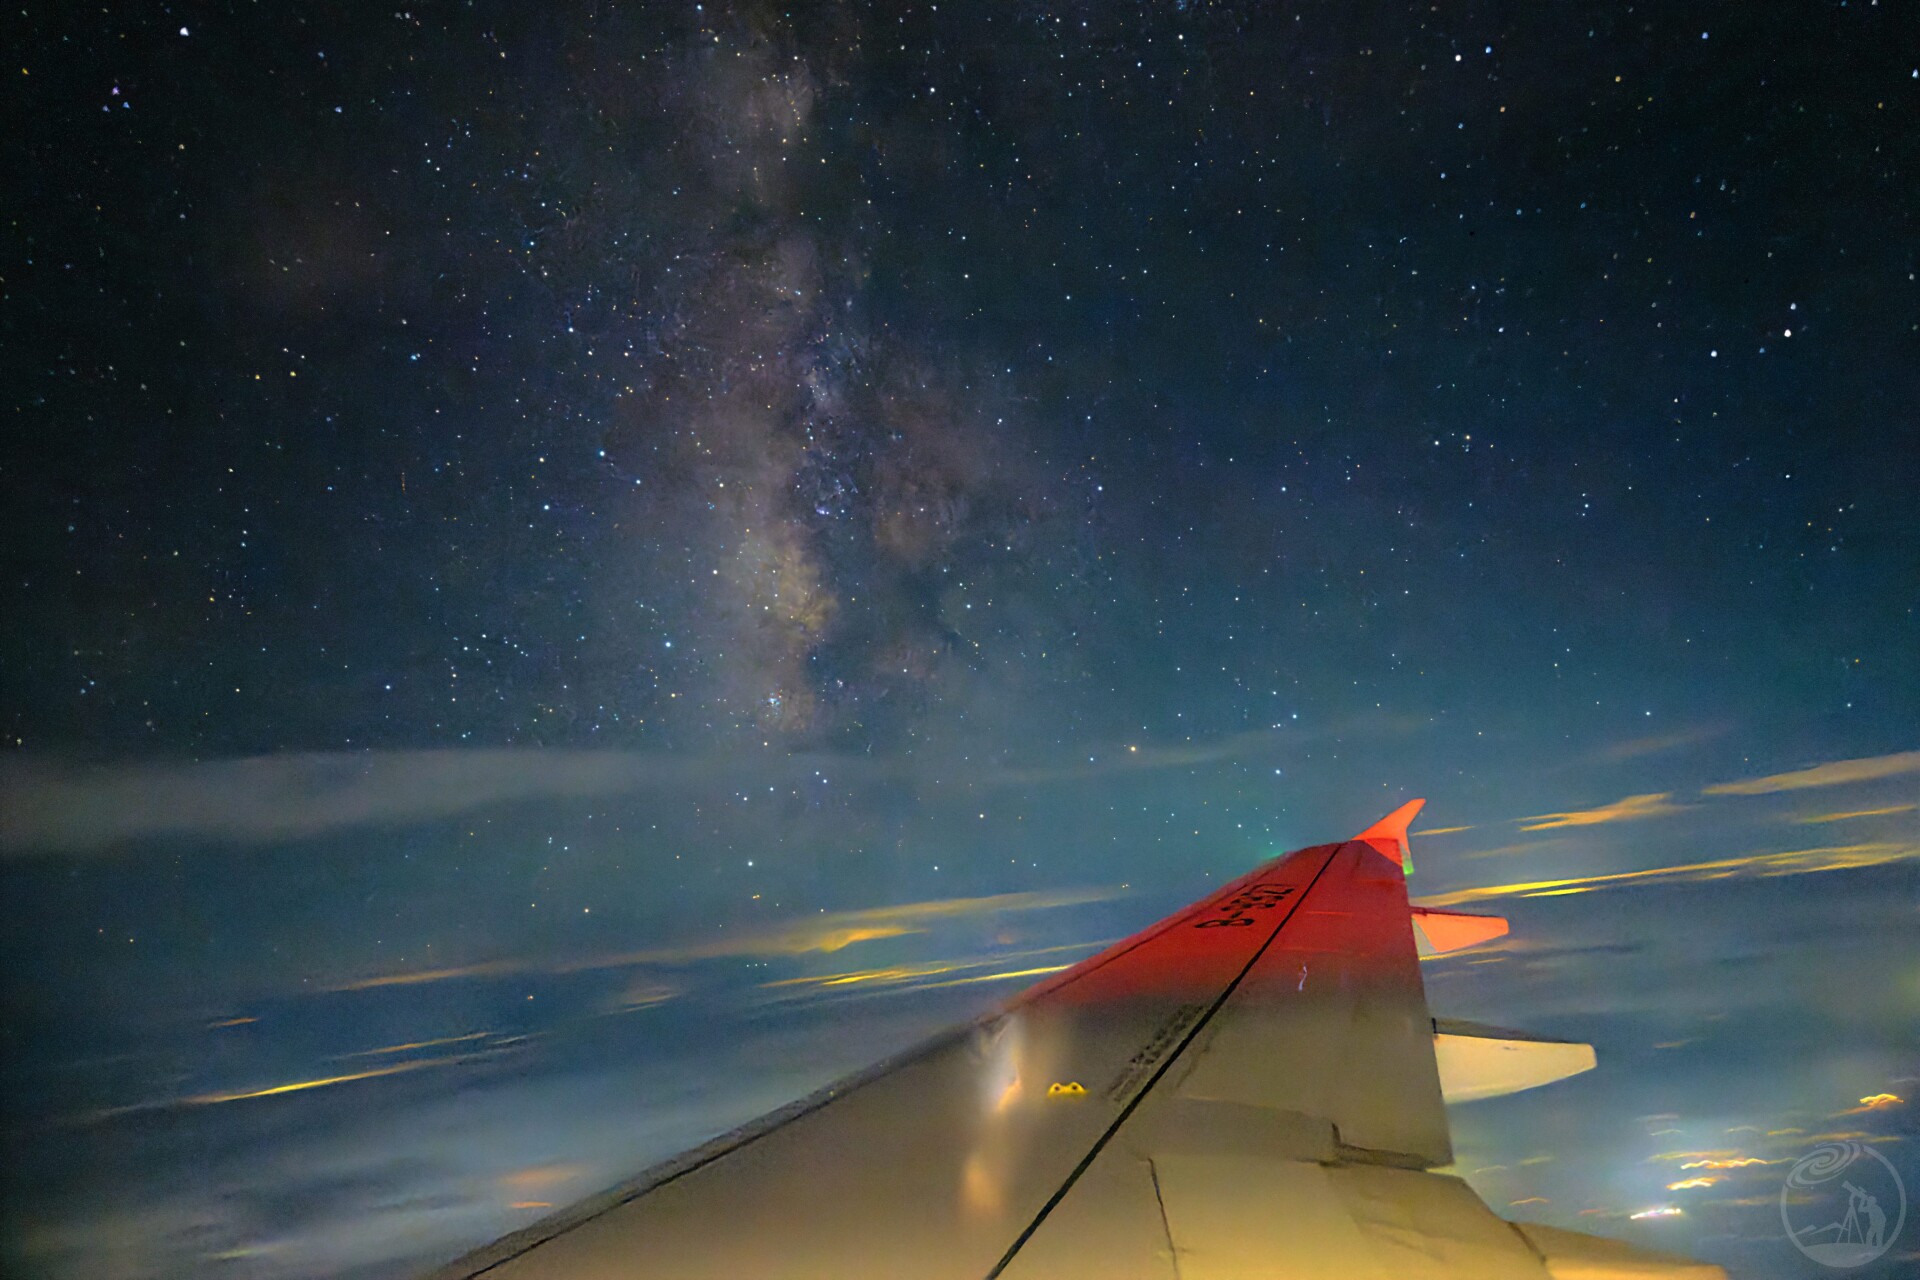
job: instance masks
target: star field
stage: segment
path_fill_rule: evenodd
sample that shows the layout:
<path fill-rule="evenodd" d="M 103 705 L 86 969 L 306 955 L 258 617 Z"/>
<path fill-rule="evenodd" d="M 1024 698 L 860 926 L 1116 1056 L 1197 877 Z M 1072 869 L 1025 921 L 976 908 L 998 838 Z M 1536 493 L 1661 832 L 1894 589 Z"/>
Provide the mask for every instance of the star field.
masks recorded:
<path fill-rule="evenodd" d="M 1557 1125 L 1564 1159 L 1650 1113 L 1745 1120 L 1914 1091 L 1915 724 L 1920 724 L 1920 26 L 1901 4 L 1626 6 L 580 4 L 27 8 L 16 15 L 0 287 L 3 803 L 10 1273 L 75 1274 L 406 1274 L 736 1122 L 1011 990 L 957 982 L 1062 965 L 1274 852 L 1355 831 L 1411 794 L 1431 797 L 1418 893 L 1466 893 L 1661 871 L 1512 910 L 1568 953 L 1429 973 L 1436 1008 L 1597 1039 L 1589 1131 L 1549 1092 L 1455 1121 L 1489 1168 Z M 1635 1223 L 1661 1184 L 1613 1147 L 1546 1196 L 1541 1221 L 1641 1235 L 1759 1277 L 1803 1274 L 1760 1210 Z M 350 1107 L 445 1137 L 450 1097 L 485 1093 L 477 1134 L 402 1169 Z M 1700 983 L 1623 1011 L 1608 1005 L 1609 955 Z M 339 1241 L 379 1197 L 451 1197 L 401 1230 Z M 180 1227 L 240 1185 L 284 1186 L 213 1229 Z M 1824 1054 L 1790 1055 L 1766 1028 L 1803 1016 L 1827 1028 Z M 628 1123 L 600 1132 L 554 1081 L 581 1078 Z M 1815 975 L 1865 986 L 1845 1012 L 1821 1011 Z M 309 1212 L 282 1161 L 331 1169 Z M 1735 963 L 1784 966 L 1757 995 Z M 1694 920 L 1684 945 L 1635 921 Z M 899 1000 L 841 1001 L 843 976 Z"/>

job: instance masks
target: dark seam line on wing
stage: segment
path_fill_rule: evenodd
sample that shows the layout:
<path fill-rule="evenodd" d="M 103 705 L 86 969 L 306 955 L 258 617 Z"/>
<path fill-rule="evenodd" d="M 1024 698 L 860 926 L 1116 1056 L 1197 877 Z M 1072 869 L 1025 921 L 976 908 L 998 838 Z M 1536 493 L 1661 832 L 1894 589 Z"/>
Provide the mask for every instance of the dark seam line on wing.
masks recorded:
<path fill-rule="evenodd" d="M 1304 892 L 1295 901 L 1270 935 L 1216 999 L 1207 1011 L 1101 1136 L 983 1280 L 996 1280 L 1093 1162 L 1144 1099 L 1148 1096 L 1230 997 L 1310 896 L 1327 869 L 1349 841 L 1336 846 L 1317 871 Z"/>
<path fill-rule="evenodd" d="M 1149 1158 L 1148 1168 L 1169 1252 L 1170 1265 L 1173 1272 L 1173 1280 L 1179 1280 L 1180 1267 L 1178 1257 L 1178 1247 L 1172 1236 L 1171 1227 L 1158 1178 L 1157 1168 Z"/>

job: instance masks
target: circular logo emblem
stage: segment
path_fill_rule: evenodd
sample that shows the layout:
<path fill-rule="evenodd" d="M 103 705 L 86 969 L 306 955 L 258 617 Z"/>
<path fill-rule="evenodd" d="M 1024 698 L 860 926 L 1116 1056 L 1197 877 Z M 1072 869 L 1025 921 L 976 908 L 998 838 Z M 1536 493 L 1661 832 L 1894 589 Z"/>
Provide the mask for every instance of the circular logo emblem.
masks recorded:
<path fill-rule="evenodd" d="M 1877 1259 L 1889 1249 L 1904 1227 L 1907 1200 L 1899 1174 L 1883 1156 L 1856 1141 L 1823 1143 L 1793 1165 L 1780 1194 L 1781 1217 L 1789 1239 L 1807 1258 L 1835 1270 L 1857 1267 Z"/>

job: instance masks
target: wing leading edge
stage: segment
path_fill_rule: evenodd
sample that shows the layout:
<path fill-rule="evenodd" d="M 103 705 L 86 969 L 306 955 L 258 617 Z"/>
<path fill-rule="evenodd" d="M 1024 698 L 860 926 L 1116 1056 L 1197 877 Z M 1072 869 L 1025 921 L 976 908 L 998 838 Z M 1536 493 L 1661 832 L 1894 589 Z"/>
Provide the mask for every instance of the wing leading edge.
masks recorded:
<path fill-rule="evenodd" d="M 1636 1270 L 1601 1271 L 1553 1232 L 1562 1259 L 1492 1213 L 1462 1181 L 1430 1171 L 1451 1161 L 1439 1044 L 1466 1024 L 1437 1028 L 1425 1002 L 1405 873 L 1416 800 L 1348 842 L 1299 850 L 1264 864 L 1182 911 L 1028 990 L 988 1017 L 827 1089 L 436 1272 L 434 1278 L 805 1277 L 1224 1279 L 1231 1277 L 1499 1277 L 1719 1275 L 1718 1270 L 1630 1250 Z M 1507 1084 L 1529 1074 L 1501 1058 Z"/>

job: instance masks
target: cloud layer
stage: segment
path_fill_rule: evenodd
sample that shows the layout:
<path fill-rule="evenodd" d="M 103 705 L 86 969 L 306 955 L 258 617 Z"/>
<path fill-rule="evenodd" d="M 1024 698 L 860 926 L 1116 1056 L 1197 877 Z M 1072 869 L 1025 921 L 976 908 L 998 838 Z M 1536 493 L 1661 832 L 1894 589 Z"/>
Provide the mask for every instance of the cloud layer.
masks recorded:
<path fill-rule="evenodd" d="M 1718 860 L 1613 873 L 1470 888 L 1418 899 L 1421 906 L 1444 907 L 1505 898 L 1565 896 L 1634 885 L 1700 882 L 1746 877 L 1774 877 L 1853 869 L 1920 860 L 1920 842 L 1884 841 L 1763 853 Z"/>
<path fill-rule="evenodd" d="M 1920 773 L 1920 750 L 1826 763 L 1800 770 L 1708 786 L 1703 793 L 1709 795 L 1758 795 L 1805 789 L 1866 782 L 1912 773 Z"/>
<path fill-rule="evenodd" d="M 288 754 L 192 763 L 136 763 L 81 767 L 41 761 L 0 766 L 0 853 L 98 853 L 145 840 L 182 839 L 252 846 L 308 838 L 339 830 L 419 824 L 525 801 L 618 796 L 804 779 L 817 771 L 851 782 L 934 774 L 934 765 L 894 756 L 816 752 L 735 752 L 724 757 L 534 748 L 497 748 Z M 958 761 L 938 772 L 948 780 L 984 790 L 1063 783 L 1279 754 L 1306 737 L 1257 730 L 1205 742 L 1160 747 L 1122 744 L 1071 753 L 1071 762 L 991 765 Z"/>
<path fill-rule="evenodd" d="M 1115 899 L 1121 892 L 1110 887 L 998 894 L 978 897 L 932 900 L 829 913 L 697 943 L 560 959 L 505 959 L 462 966 L 388 973 L 339 984 L 333 990 L 359 990 L 535 972 L 562 974 L 648 965 L 670 966 L 731 957 L 773 958 L 838 952 L 854 944 L 922 932 L 933 922 L 1082 905 Z"/>
<path fill-rule="evenodd" d="M 633 753 L 497 749 L 351 753 L 304 753 L 199 763 L 135 765 L 74 769 L 45 765 L 15 766 L 0 774 L 0 850 L 94 852 L 142 839 L 182 837 L 246 844 L 305 838 L 336 829 L 429 821 L 503 803 L 546 797 L 594 797 L 690 783 L 701 775 L 701 761 Z"/>
<path fill-rule="evenodd" d="M 1682 811 L 1690 806 L 1670 803 L 1670 792 L 1628 796 L 1611 804 L 1591 809 L 1537 815 L 1523 820 L 1522 831 L 1536 831 L 1581 826 L 1588 826 L 1668 815 Z"/>

